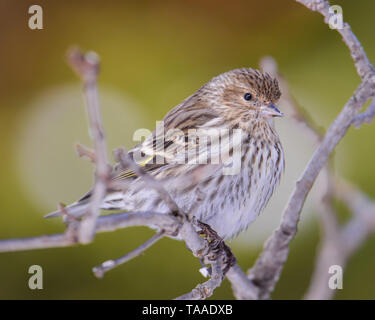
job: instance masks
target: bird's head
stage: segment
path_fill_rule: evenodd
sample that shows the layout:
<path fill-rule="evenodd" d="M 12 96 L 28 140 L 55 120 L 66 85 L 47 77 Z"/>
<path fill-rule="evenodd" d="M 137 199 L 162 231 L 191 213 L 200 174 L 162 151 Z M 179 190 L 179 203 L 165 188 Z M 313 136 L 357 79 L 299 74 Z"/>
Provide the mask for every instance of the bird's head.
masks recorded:
<path fill-rule="evenodd" d="M 241 118 L 244 122 L 248 117 L 257 118 L 263 118 L 268 119 L 274 117 L 284 116 L 275 105 L 281 96 L 277 80 L 271 77 L 270 75 L 251 68 L 242 68 L 229 71 L 214 78 L 203 87 L 203 93 L 212 103 L 212 107 L 216 109 L 221 114 L 228 119 Z"/>

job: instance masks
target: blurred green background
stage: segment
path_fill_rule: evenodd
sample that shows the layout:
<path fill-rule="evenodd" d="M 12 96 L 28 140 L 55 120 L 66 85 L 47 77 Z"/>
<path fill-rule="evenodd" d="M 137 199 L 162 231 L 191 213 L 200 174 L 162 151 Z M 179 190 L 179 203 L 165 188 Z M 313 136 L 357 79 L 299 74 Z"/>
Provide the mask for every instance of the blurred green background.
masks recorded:
<path fill-rule="evenodd" d="M 60 220 L 43 220 L 42 215 L 55 209 L 57 203 L 74 201 L 88 190 L 92 182 L 92 165 L 76 157 L 73 147 L 77 140 L 90 145 L 81 91 L 81 84 L 64 62 L 66 50 L 72 45 L 95 51 L 101 56 L 100 92 L 105 125 L 110 149 L 123 145 L 132 147 L 132 134 L 136 128 L 153 129 L 156 120 L 161 120 L 166 112 L 217 74 L 238 67 L 257 67 L 262 56 L 271 55 L 278 61 L 280 71 L 289 82 L 293 95 L 322 127 L 327 128 L 359 83 L 349 52 L 338 35 L 324 24 L 321 16 L 290 0 L 240 1 L 207 0 L 197 1 L 22 1 L 0 0 L 0 160 L 2 176 L 0 180 L 0 238 L 33 236 L 64 231 Z M 198 271 L 200 264 L 190 253 L 182 242 L 164 239 L 138 258 L 110 272 L 100 281 L 93 276 L 91 268 L 106 260 L 121 256 L 152 235 L 153 231 L 143 228 L 132 228 L 97 236 L 94 243 L 86 246 L 0 254 L 0 299 L 154 299 L 173 298 L 190 290 L 203 279 Z M 314 205 L 304 210 L 297 238 L 293 241 L 289 260 L 273 295 L 274 299 L 301 299 L 309 284 L 320 233 Z M 361 130 L 351 129 L 335 152 L 336 171 L 354 183 L 375 198 L 374 142 L 375 126 L 364 125 Z M 375 299 L 375 240 L 373 236 L 350 260 L 344 276 L 344 289 L 337 293 L 336 298 Z M 371 60 L 375 62 L 374 19 L 375 2 L 371 0 L 341 0 L 334 3 L 342 6 L 345 20 L 349 23 L 364 46 Z M 256 228 L 250 226 L 248 232 L 230 243 L 243 269 L 250 267 L 261 250 L 263 241 L 278 222 L 289 192 L 273 208 L 277 217 L 265 221 Z M 295 126 L 291 134 L 281 127 L 280 136 L 286 147 L 287 177 L 298 177 L 307 161 L 295 146 L 305 142 Z M 30 290 L 27 285 L 29 265 L 40 264 L 44 271 L 44 290 Z M 41 5 L 44 13 L 44 30 L 28 29 L 28 7 L 33 4 Z M 224 285 L 215 291 L 213 299 L 233 298 L 229 283 L 225 281 Z M 268 230 L 258 238 L 251 238 L 256 229 Z M 293 161 L 300 166 L 287 165 Z"/>

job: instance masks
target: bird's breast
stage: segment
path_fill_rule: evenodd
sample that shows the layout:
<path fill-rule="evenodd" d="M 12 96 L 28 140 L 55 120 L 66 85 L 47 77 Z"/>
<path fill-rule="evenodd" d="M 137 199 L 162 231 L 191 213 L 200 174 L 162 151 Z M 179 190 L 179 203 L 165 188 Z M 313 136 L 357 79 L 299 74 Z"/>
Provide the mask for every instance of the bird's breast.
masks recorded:
<path fill-rule="evenodd" d="M 265 207 L 279 182 L 284 165 L 284 159 L 283 150 L 279 141 L 260 140 L 250 138 L 245 140 L 242 145 L 241 160 L 241 169 L 239 173 L 234 175 L 225 175 L 220 172 L 218 172 L 211 189 L 206 190 L 208 193 L 200 215 L 203 221 L 209 224 L 224 238 L 228 238 L 232 237 L 246 228 L 260 213 Z"/>

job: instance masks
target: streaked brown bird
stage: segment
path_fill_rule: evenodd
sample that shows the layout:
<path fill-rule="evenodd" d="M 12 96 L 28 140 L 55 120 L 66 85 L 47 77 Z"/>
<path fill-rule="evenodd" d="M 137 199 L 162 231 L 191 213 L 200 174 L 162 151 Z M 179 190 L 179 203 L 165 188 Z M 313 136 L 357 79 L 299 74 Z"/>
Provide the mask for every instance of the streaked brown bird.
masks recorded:
<path fill-rule="evenodd" d="M 196 92 L 170 111 L 147 139 L 128 152 L 134 160 L 156 179 L 162 180 L 164 185 L 182 210 L 198 220 L 208 225 L 224 239 L 231 238 L 246 228 L 260 213 L 265 207 L 279 182 L 284 166 L 284 154 L 279 138 L 274 127 L 273 118 L 284 115 L 275 106 L 281 95 L 277 80 L 265 73 L 249 68 L 242 68 L 226 72 L 212 79 Z M 124 181 L 122 189 L 109 191 L 102 204 L 103 209 L 142 211 L 150 210 L 167 213 L 169 209 L 154 190 L 146 186 L 135 174 L 116 165 L 113 174 L 113 180 Z M 91 194 L 90 192 L 66 209 L 71 215 L 79 217 L 85 214 Z M 47 216 L 56 216 L 62 213 L 58 211 Z"/>

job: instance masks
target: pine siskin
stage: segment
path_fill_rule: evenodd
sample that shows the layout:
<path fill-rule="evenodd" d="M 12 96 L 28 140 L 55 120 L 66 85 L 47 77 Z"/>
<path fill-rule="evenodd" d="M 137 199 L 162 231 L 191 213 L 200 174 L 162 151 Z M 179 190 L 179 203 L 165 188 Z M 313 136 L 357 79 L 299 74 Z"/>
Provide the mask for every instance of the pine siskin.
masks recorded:
<path fill-rule="evenodd" d="M 231 238 L 246 228 L 264 209 L 280 179 L 284 166 L 284 156 L 282 147 L 273 123 L 273 117 L 284 116 L 275 106 L 281 95 L 277 81 L 265 73 L 249 68 L 241 68 L 224 73 L 214 78 L 196 92 L 170 111 L 147 139 L 130 150 L 129 154 L 147 172 L 156 179 L 160 180 L 182 210 L 198 220 L 207 224 L 224 239 Z M 132 172 L 122 169 L 118 163 L 113 170 L 113 181 L 123 181 L 121 189 L 109 191 L 102 204 L 102 209 L 142 211 L 168 212 L 168 208 L 155 190 L 149 188 Z M 66 209 L 70 214 L 77 217 L 84 215 L 90 198 L 90 192 Z M 61 215 L 60 211 L 48 214 L 48 217 Z"/>

